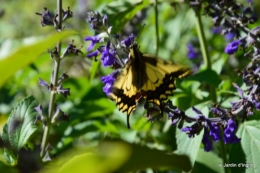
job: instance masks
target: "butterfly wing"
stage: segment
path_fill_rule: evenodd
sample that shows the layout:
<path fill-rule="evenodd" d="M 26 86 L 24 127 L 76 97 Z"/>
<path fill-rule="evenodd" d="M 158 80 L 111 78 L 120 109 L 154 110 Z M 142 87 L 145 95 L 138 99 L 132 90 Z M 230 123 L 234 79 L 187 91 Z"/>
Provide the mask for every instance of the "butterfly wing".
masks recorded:
<path fill-rule="evenodd" d="M 153 56 L 154 55 L 144 54 L 143 57 L 146 67 L 146 72 L 148 79 L 141 89 L 142 90 L 146 92 L 146 99 L 148 102 L 152 102 L 157 104 L 159 107 L 163 100 L 166 100 L 168 96 L 173 95 L 173 90 L 177 89 L 176 88 L 175 79 L 177 78 L 181 79 L 192 74 L 191 70 L 185 67 L 178 65 L 175 64 L 169 61 L 164 61 Z"/>
<path fill-rule="evenodd" d="M 113 90 L 109 97 L 116 102 L 117 107 L 123 112 L 127 112 L 127 119 L 128 127 L 130 127 L 129 122 L 129 117 L 131 113 L 136 107 L 137 102 L 141 95 L 148 101 L 160 106 L 162 101 L 167 99 L 167 97 L 173 94 L 173 90 L 176 89 L 175 82 L 175 78 L 182 78 L 192 74 L 192 71 L 187 68 L 174 64 L 168 61 L 164 61 L 153 56 L 148 54 L 143 54 L 139 51 L 138 47 L 135 43 L 130 51 L 130 59 L 122 70 L 120 74 L 117 78 L 113 86 Z M 143 95 L 139 93 L 145 93 Z"/>
<path fill-rule="evenodd" d="M 136 93 L 138 92 L 137 88 L 133 83 L 135 77 L 133 71 L 133 66 L 132 68 L 131 64 L 127 64 L 126 66 L 119 75 L 116 80 L 113 86 L 113 91 L 110 95 L 110 98 L 115 101 L 118 108 L 123 112 L 127 112 L 127 115 L 130 115 L 133 110 L 135 109 L 136 105 Z"/>

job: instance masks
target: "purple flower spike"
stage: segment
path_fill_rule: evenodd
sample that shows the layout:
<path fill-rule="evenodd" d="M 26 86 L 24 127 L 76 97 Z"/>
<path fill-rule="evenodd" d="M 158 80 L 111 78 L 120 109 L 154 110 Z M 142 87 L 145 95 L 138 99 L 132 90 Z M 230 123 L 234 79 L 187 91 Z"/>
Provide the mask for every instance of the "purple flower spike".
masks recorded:
<path fill-rule="evenodd" d="M 183 133 L 184 132 L 187 132 L 189 138 L 193 138 L 195 135 L 196 133 L 198 135 L 203 128 L 200 124 L 196 123 L 195 123 L 190 127 L 188 127 L 188 126 L 184 128 L 182 128 Z"/>
<path fill-rule="evenodd" d="M 118 71 L 113 71 L 112 73 L 106 76 L 103 76 L 101 79 L 102 83 L 106 85 L 103 87 L 103 91 L 108 95 L 112 92 L 113 86 L 114 83 L 118 74 Z"/>
<path fill-rule="evenodd" d="M 101 61 L 102 61 L 103 66 L 110 66 L 114 64 L 115 60 L 115 51 L 111 51 L 110 48 L 110 42 L 107 42 L 107 43 L 103 52 L 102 53 Z"/>
<path fill-rule="evenodd" d="M 204 151 L 209 152 L 212 148 L 212 142 L 209 137 L 207 128 L 204 127 L 204 133 L 203 137 L 202 142 L 204 145 Z"/>
<path fill-rule="evenodd" d="M 229 54 L 230 55 L 234 54 L 238 49 L 240 42 L 240 40 L 235 40 L 237 41 L 232 42 L 227 45 L 225 49 L 225 53 Z"/>
<path fill-rule="evenodd" d="M 208 120 L 207 119 L 207 123 L 209 127 L 210 131 L 209 135 L 213 138 L 214 141 L 218 142 L 221 138 L 220 129 L 218 125 L 214 124 L 213 124 Z"/>
<path fill-rule="evenodd" d="M 186 128 L 182 128 L 182 132 L 189 132 L 187 133 L 189 138 L 196 136 L 195 135 L 195 129 L 194 129 L 191 127 L 184 127 Z"/>
<path fill-rule="evenodd" d="M 231 118 L 230 118 L 224 131 L 224 142 L 225 144 L 230 143 L 235 143 L 240 142 L 240 138 L 239 138 L 235 135 L 236 129 L 235 121 Z"/>
<path fill-rule="evenodd" d="M 88 36 L 83 39 L 86 41 L 91 41 L 91 44 L 88 46 L 87 51 L 88 51 L 92 50 L 96 43 L 102 42 L 101 41 L 101 36 L 100 38 L 97 34 L 97 36 L 92 36 L 94 37 Z"/>
<path fill-rule="evenodd" d="M 125 47 L 129 47 L 133 42 L 134 40 L 134 36 L 132 33 L 129 37 L 124 40 L 121 41 L 121 44 L 127 46 Z"/>
<path fill-rule="evenodd" d="M 95 57 L 96 58 L 100 53 L 100 51 L 98 50 L 95 51 L 90 53 L 86 56 L 89 58 Z"/>

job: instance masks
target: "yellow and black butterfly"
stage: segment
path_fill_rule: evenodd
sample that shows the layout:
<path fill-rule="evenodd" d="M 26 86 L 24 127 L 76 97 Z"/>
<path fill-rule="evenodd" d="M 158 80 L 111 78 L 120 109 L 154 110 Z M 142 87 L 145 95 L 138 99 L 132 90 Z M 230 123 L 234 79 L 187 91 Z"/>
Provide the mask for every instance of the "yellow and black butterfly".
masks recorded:
<path fill-rule="evenodd" d="M 141 53 L 137 44 L 138 43 L 133 43 L 130 48 L 129 61 L 125 65 L 116 79 L 113 85 L 112 89 L 112 93 L 110 93 L 110 98 L 115 101 L 118 108 L 123 112 L 127 112 L 127 125 L 130 129 L 129 121 L 129 117 L 131 113 L 136 107 L 138 101 L 142 96 L 147 102 L 156 104 L 160 108 L 162 101 L 166 100 L 168 96 L 172 95 L 174 90 L 176 89 L 175 78 L 183 78 L 192 74 L 191 70 L 185 67 L 175 64 L 171 62 L 162 60 L 153 55 Z"/>

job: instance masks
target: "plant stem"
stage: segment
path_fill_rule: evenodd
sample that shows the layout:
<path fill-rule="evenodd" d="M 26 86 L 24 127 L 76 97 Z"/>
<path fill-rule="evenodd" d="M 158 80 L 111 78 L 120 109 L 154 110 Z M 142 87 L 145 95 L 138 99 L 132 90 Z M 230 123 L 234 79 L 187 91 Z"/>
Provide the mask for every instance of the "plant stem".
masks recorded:
<path fill-rule="evenodd" d="M 55 105 L 55 101 L 56 93 L 53 91 L 51 91 L 50 100 L 49 104 L 48 115 L 44 130 L 44 132 L 41 145 L 41 151 L 40 155 L 43 159 L 46 153 L 49 134 L 51 126 L 51 120 L 54 113 Z M 52 79 L 51 83 L 55 86 L 53 87 L 57 87 L 58 76 L 59 72 L 60 62 L 60 57 L 58 58 L 54 59 L 54 67 Z M 61 31 L 62 27 L 62 0 L 57 0 L 58 21 L 58 24 L 57 29 Z M 57 49 L 59 57 L 61 53 L 61 43 L 60 40 L 57 44 Z"/>
<path fill-rule="evenodd" d="M 202 23 L 201 18 L 200 12 L 200 8 L 196 9 L 194 9 L 194 10 L 196 14 L 196 26 L 200 43 L 202 53 L 204 62 L 205 62 L 206 66 L 207 69 L 210 70 L 212 69 L 212 67 L 209 54 L 207 47 L 207 43 L 206 40 Z M 222 139 L 220 143 L 223 161 L 223 165 L 226 163 L 228 163 L 228 161 L 226 153 L 226 147 L 224 144 L 223 140 Z M 214 87 L 213 86 L 209 86 L 210 88 L 210 95 L 213 102 L 217 102 L 216 91 Z M 225 166 L 225 173 L 228 173 L 229 171 Z"/>
<path fill-rule="evenodd" d="M 155 0 L 154 11 L 155 9 L 155 23 L 156 37 L 156 50 L 155 55 L 158 56 L 159 44 L 159 34 L 158 19 L 158 2 L 157 1 L 159 0 Z"/>
<path fill-rule="evenodd" d="M 209 55 L 208 48 L 206 40 L 202 23 L 201 19 L 200 10 L 198 9 L 194 9 L 194 10 L 196 14 L 196 26 L 199 39 L 200 44 L 203 57 L 203 59 L 207 69 L 210 70 L 211 70 L 212 66 L 211 65 L 210 57 Z M 216 91 L 214 87 L 213 86 L 209 86 L 210 88 L 210 93 L 211 99 L 213 102 L 217 102 Z"/>
<path fill-rule="evenodd" d="M 228 164 L 229 163 L 227 158 L 226 155 L 227 155 L 226 152 L 226 148 L 223 140 L 220 140 L 221 153 L 222 151 L 221 155 L 223 159 L 223 167 L 225 163 Z M 224 167 L 225 173 L 229 173 L 230 172 L 228 168 L 229 167 Z"/>

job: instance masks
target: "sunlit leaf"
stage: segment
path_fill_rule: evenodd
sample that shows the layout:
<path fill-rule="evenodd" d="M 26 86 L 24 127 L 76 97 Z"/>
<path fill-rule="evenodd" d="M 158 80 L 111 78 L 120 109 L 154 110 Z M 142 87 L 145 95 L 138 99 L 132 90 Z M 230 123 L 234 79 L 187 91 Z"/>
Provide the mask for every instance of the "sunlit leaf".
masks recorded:
<path fill-rule="evenodd" d="M 256 164 L 260 162 L 260 135 L 259 137 L 260 129 L 260 122 L 258 121 L 249 121 L 242 124 L 241 124 L 239 129 L 237 133 L 238 135 L 241 139 L 241 143 L 242 149 L 243 149 L 246 156 L 246 162 L 244 162 L 249 164 L 247 170 L 246 168 L 246 172 L 258 172 L 259 166 Z"/>
<path fill-rule="evenodd" d="M 45 38 L 44 39 L 30 45 L 24 46 L 20 48 L 19 49 L 3 59 L 0 60 L 0 72 L 1 76 L 0 81 L 0 86 L 2 86 L 6 80 L 12 76 L 17 71 L 25 67 L 36 60 L 37 57 L 42 53 L 53 47 L 57 41 L 61 40 L 63 38 L 73 35 L 78 34 L 74 31 L 65 31 L 61 33 L 56 33 L 49 36 Z"/>

